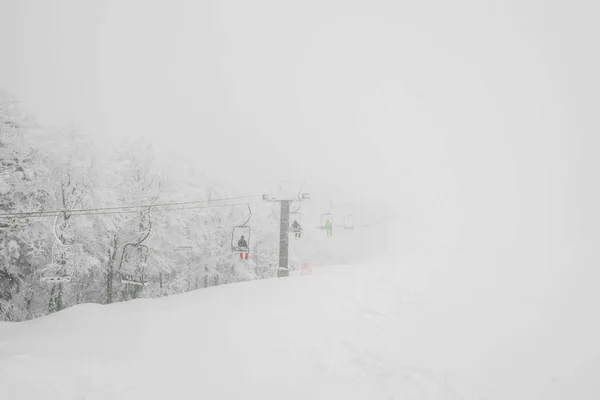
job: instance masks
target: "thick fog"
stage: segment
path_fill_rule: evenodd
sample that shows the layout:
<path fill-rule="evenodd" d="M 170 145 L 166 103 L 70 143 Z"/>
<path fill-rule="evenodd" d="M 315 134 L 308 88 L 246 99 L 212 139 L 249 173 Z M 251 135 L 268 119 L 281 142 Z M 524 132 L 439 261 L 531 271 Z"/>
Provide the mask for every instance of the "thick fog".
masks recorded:
<path fill-rule="evenodd" d="M 593 19 L 598 7 L 592 2 L 536 1 L 477 2 L 311 1 L 296 3 L 265 1 L 150 2 L 146 1 L 9 1 L 0 4 L 0 83 L 26 105 L 43 124 L 72 125 L 92 136 L 99 146 L 117 137 L 146 138 L 164 155 L 190 164 L 234 185 L 242 193 L 266 190 L 287 181 L 293 189 L 304 183 L 316 195 L 314 207 L 327 209 L 329 199 L 350 209 L 363 205 L 396 204 L 402 239 L 462 248 L 508 249 L 518 246 L 548 250 L 557 244 L 576 242 L 596 231 L 599 194 L 595 180 L 598 163 L 594 154 L 599 144 L 595 111 L 598 105 L 598 55 L 594 50 L 597 33 Z"/>
<path fill-rule="evenodd" d="M 0 384 L 8 398 L 81 398 L 85 396 L 145 398 L 204 396 L 214 397 L 299 398 L 362 398 L 563 399 L 598 399 L 600 362 L 598 307 L 600 196 L 598 181 L 600 142 L 599 3 L 581 0 L 457 0 L 157 1 L 135 0 L 1 0 L 0 5 L 0 168 L 0 211 L 8 213 L 0 223 Z M 303 238 L 289 240 L 290 268 L 280 268 L 279 204 L 262 201 L 261 193 L 292 197 L 304 191 L 313 196 L 302 203 Z M 235 204 L 134 212 L 132 217 L 107 211 L 160 198 L 160 202 L 205 201 L 207 196 L 240 196 Z M 251 258 L 235 249 L 236 227 L 248 218 L 246 197 L 253 198 Z M 44 128 L 30 130 L 15 105 L 18 101 Z M 66 284 L 39 278 L 53 268 L 64 274 L 73 265 Z M 325 236 L 322 215 L 332 210 L 334 234 Z M 104 308 L 85 305 L 167 296 Z M 93 142 L 71 136 L 50 127 L 71 127 Z M 126 258 L 126 248 L 143 235 L 149 239 Z M 32 324 L 7 324 L 62 311 Z M 348 213 L 356 218 L 356 229 L 342 229 Z M 264 281 L 218 288 L 207 287 L 260 279 Z M 62 164 L 69 165 L 69 183 L 65 185 Z M 282 270 L 296 276 L 274 281 Z M 87 214 L 66 206 L 103 211 Z M 153 170 L 139 179 L 146 162 Z M 56 243 L 64 254 L 56 261 Z"/>

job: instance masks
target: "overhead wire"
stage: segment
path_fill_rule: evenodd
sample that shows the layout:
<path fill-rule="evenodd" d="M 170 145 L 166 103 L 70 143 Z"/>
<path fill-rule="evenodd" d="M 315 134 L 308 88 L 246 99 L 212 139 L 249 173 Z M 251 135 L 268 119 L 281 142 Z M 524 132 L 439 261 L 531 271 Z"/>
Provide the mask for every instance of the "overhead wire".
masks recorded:
<path fill-rule="evenodd" d="M 254 201 L 252 202 L 235 203 L 212 205 L 194 206 L 179 208 L 171 208 L 153 209 L 150 213 L 159 212 L 165 212 L 178 211 L 202 209 L 225 207 L 241 206 L 251 204 L 259 203 L 261 201 Z M 135 214 L 141 212 L 136 210 L 128 211 L 124 211 L 114 210 L 112 211 L 77 212 L 69 214 L 71 216 L 105 215 L 130 214 Z M 37 214 L 30 214 L 24 213 L 24 215 L 17 215 L 11 218 L 36 218 L 53 217 L 57 215 L 63 215 L 63 210 L 54 214 L 45 214 L 41 215 Z M 3 217 L 7 219 L 11 217 Z"/>
<path fill-rule="evenodd" d="M 253 202 L 236 203 L 228 204 L 213 205 L 201 206 L 197 206 L 182 208 L 167 208 L 152 210 L 151 213 L 158 212 L 166 212 L 179 211 L 192 210 L 225 207 L 243 206 L 248 204 L 252 204 L 259 203 L 257 200 Z M 135 214 L 141 211 L 108 211 L 106 212 L 96 212 L 74 213 L 70 214 L 70 216 L 74 216 L 105 215 L 131 214 Z M 62 214 L 62 212 L 55 214 L 33 215 L 22 215 L 13 218 L 37 218 L 54 217 Z"/>
<path fill-rule="evenodd" d="M 178 211 L 192 209 L 212 208 L 247 204 L 248 202 L 238 203 L 233 204 L 229 203 L 225 204 L 212 204 L 201 206 L 192 206 L 190 205 L 198 204 L 228 201 L 246 199 L 263 195 L 250 195 L 248 196 L 241 196 L 208 200 L 180 202 L 164 203 L 156 204 L 152 205 L 148 204 L 127 206 L 121 206 L 79 209 L 64 209 L 44 211 L 34 211 L 14 213 L 4 213 L 0 214 L 0 218 L 22 218 L 45 217 L 49 217 L 67 213 L 71 215 L 97 215 L 120 214 L 134 214 L 140 212 L 139 210 L 124 211 L 130 209 L 147 208 L 152 207 L 152 212 L 171 211 Z M 256 203 L 260 201 L 249 202 L 251 203 Z"/>

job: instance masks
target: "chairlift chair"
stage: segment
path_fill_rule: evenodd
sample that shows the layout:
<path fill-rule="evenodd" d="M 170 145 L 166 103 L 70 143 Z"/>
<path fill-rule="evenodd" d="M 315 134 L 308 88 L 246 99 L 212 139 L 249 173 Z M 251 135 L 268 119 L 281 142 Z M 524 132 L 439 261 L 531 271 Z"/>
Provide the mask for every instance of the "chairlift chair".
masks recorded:
<path fill-rule="evenodd" d="M 122 283 L 141 286 L 145 286 L 149 284 L 146 278 L 145 274 L 149 249 L 146 245 L 142 244 L 150 235 L 152 231 L 152 223 L 150 211 L 152 206 L 150 206 L 147 211 L 149 227 L 144 237 L 136 243 L 127 243 L 123 248 L 118 271 Z M 126 271 L 122 270 L 123 261 L 125 260 L 128 248 L 131 248 L 137 250 L 138 254 L 136 261 L 138 261 L 134 268 Z M 128 262 L 131 257 L 127 257 Z"/>
<path fill-rule="evenodd" d="M 326 229 L 325 225 L 328 220 L 333 226 L 333 214 L 329 213 L 325 213 L 321 215 L 321 229 Z"/>
<path fill-rule="evenodd" d="M 289 215 L 290 215 L 289 220 L 289 232 L 294 234 L 297 230 L 296 229 L 292 227 L 293 221 L 297 221 L 300 226 L 300 229 L 302 229 L 302 213 L 298 212 L 290 212 Z"/>
<path fill-rule="evenodd" d="M 329 221 L 333 227 L 333 214 L 331 213 L 332 209 L 332 204 L 330 200 L 329 202 L 329 208 L 328 212 L 321 214 L 320 223 L 320 227 L 322 230 L 326 229 L 325 225 L 327 221 Z"/>
<path fill-rule="evenodd" d="M 232 252 L 237 253 L 241 252 L 246 253 L 250 253 L 250 243 L 251 229 L 249 226 L 245 226 L 235 226 L 232 232 L 232 241 L 231 239 Z M 242 235 L 243 236 L 248 246 L 246 247 L 242 247 L 238 246 L 238 242 Z"/>
<path fill-rule="evenodd" d="M 299 212 L 291 212 L 290 215 L 289 225 L 288 229 L 288 233 L 290 233 L 294 235 L 295 239 L 300 239 L 302 236 L 302 214 Z M 298 224 L 297 228 L 293 226 L 295 220 Z"/>
<path fill-rule="evenodd" d="M 53 246 L 53 262 L 45 267 L 51 271 L 48 275 L 42 276 L 40 280 L 47 283 L 70 283 L 74 275 L 75 265 L 75 250 L 74 246 L 67 245 L 62 249 L 63 253 L 68 252 L 72 256 L 65 260 L 63 266 L 61 263 L 55 256 L 55 246 Z"/>
<path fill-rule="evenodd" d="M 59 216 L 57 215 L 55 219 L 53 232 L 57 243 L 54 244 L 51 251 L 52 255 L 52 263 L 45 268 L 51 270 L 48 274 L 41 277 L 40 280 L 47 283 L 69 283 L 72 279 L 74 275 L 76 262 L 76 251 L 74 245 L 67 245 L 63 244 L 56 230 L 57 221 Z"/>
<path fill-rule="evenodd" d="M 129 257 L 125 257 L 126 252 L 128 247 L 137 250 L 139 254 L 138 260 L 140 261 L 132 270 L 126 271 L 121 270 L 121 265 L 119 268 L 119 273 L 122 283 L 136 285 L 140 286 L 144 286 L 148 285 L 148 281 L 144 273 L 146 269 L 147 265 L 147 259 L 149 251 L 148 247 L 144 245 L 128 244 L 124 246 L 121 264 L 125 258 L 129 261 Z"/>
<path fill-rule="evenodd" d="M 47 275 L 40 278 L 41 281 L 49 283 L 69 283 L 73 277 L 75 268 L 75 247 L 72 245 L 55 244 L 52 248 L 52 262 L 49 266 L 52 272 Z"/>
<path fill-rule="evenodd" d="M 351 213 L 344 218 L 344 229 L 349 230 L 353 230 L 355 225 L 355 220 L 353 215 L 352 217 Z"/>
<path fill-rule="evenodd" d="M 147 286 L 149 282 L 146 280 L 143 274 L 127 274 L 129 273 L 120 272 L 121 283 L 128 284 L 140 286 Z"/>
<path fill-rule="evenodd" d="M 289 212 L 289 222 L 288 232 L 291 233 L 297 233 L 301 231 L 302 229 L 302 214 L 300 210 L 302 206 L 302 202 L 300 201 L 297 208 L 293 211 Z M 294 228 L 292 226 L 295 220 L 296 221 L 297 221 L 300 227 L 300 229 Z"/>
<path fill-rule="evenodd" d="M 251 237 L 251 228 L 247 225 L 251 218 L 252 212 L 249 204 L 247 204 L 248 209 L 249 213 L 248 219 L 241 225 L 235 226 L 232 231 L 231 246 L 233 253 L 250 253 L 251 243 L 250 239 Z M 247 247 L 238 246 L 238 242 L 242 235 L 247 242 Z"/>

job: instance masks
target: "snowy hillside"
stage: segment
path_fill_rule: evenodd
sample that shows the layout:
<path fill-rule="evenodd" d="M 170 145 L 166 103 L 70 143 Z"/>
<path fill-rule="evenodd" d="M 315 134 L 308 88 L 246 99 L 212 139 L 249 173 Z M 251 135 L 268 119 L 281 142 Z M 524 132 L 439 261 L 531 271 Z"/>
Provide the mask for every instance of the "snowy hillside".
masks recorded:
<path fill-rule="evenodd" d="M 565 318 L 569 311 L 535 296 L 526 301 L 526 291 L 516 291 L 520 283 L 499 279 L 500 286 L 486 285 L 483 274 L 474 276 L 470 285 L 480 285 L 476 290 L 461 282 L 461 274 L 473 265 L 455 263 L 458 256 L 449 254 L 445 259 L 419 258 L 361 265 L 315 268 L 313 275 L 256 281 L 210 288 L 165 298 L 136 300 L 107 306 L 83 304 L 33 321 L 0 324 L 0 385 L 3 399 L 254 399 L 567 399 L 597 399 L 600 393 L 597 331 L 557 325 L 556 320 Z M 457 274 L 441 271 L 454 262 Z"/>

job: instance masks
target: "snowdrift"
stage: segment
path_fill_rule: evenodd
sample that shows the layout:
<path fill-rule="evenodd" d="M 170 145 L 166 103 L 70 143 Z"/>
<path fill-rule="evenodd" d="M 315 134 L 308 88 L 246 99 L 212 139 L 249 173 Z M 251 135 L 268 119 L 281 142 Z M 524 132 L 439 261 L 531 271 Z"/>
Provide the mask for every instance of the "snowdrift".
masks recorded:
<path fill-rule="evenodd" d="M 559 330 L 536 298 L 524 299 L 525 291 L 514 291 L 519 286 L 501 279 L 502 288 L 476 275 L 468 285 L 461 279 L 466 270 L 474 271 L 475 264 L 463 255 L 449 254 L 443 260 L 423 257 L 376 264 L 315 268 L 312 275 L 249 282 L 209 288 L 165 298 L 137 300 L 108 306 L 82 305 L 30 322 L 0 324 L 0 385 L 3 399 L 267 399 L 557 399 L 559 394 L 570 394 L 562 398 L 593 399 L 600 394 L 597 383 L 598 359 L 597 329 L 577 337 L 578 327 Z M 455 265 L 455 274 L 441 272 L 450 265 Z"/>

